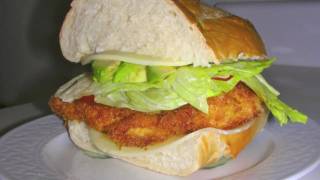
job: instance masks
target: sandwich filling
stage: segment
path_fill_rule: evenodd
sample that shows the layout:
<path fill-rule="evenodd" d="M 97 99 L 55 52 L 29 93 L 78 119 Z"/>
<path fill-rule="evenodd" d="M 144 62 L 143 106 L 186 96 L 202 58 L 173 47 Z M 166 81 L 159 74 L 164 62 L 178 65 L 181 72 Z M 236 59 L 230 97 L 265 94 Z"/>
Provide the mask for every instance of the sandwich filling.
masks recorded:
<path fill-rule="evenodd" d="M 50 106 L 55 113 L 67 120 L 78 120 L 86 122 L 88 126 L 106 134 L 112 140 L 120 146 L 125 146 L 144 147 L 158 142 L 162 142 L 172 137 L 184 135 L 204 128 L 211 127 L 219 129 L 232 129 L 237 127 L 256 117 L 263 111 L 262 106 L 262 102 L 255 94 L 255 93 L 242 83 L 239 83 L 234 89 L 227 93 L 224 93 L 218 96 L 208 98 L 209 111 L 208 115 L 189 105 L 185 105 L 174 110 L 164 111 L 157 113 L 148 113 L 131 110 L 127 108 L 116 108 L 94 102 L 94 96 L 85 96 L 70 103 L 64 102 L 60 99 L 54 96 L 50 101 Z"/>
<path fill-rule="evenodd" d="M 242 125 L 260 115 L 263 111 L 263 106 L 267 107 L 276 118 L 280 125 L 284 125 L 289 121 L 303 123 L 307 122 L 307 116 L 290 107 L 277 98 L 279 94 L 260 74 L 263 70 L 271 65 L 274 60 L 267 59 L 254 61 L 244 60 L 217 65 L 213 64 L 209 67 L 195 67 L 191 65 L 179 66 L 149 66 L 113 60 L 101 59 L 92 61 L 92 75 L 81 75 L 60 88 L 49 103 L 53 111 L 64 119 L 84 121 L 88 126 L 106 134 L 109 138 L 120 146 L 144 147 L 167 140 L 172 137 L 184 135 L 204 128 L 211 127 L 219 129 L 232 129 Z"/>

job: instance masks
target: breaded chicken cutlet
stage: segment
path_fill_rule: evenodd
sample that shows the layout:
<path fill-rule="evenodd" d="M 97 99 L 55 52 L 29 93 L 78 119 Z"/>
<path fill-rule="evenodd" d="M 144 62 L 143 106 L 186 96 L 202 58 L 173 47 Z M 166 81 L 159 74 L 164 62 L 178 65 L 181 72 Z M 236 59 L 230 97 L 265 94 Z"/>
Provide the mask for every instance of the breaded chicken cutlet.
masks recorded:
<path fill-rule="evenodd" d="M 184 135 L 203 128 L 210 127 L 221 129 L 231 129 L 243 124 L 255 117 L 262 111 L 262 102 L 253 91 L 240 82 L 235 88 L 227 93 L 214 97 L 208 98 L 209 114 L 206 114 L 196 109 L 190 105 L 185 105 L 177 109 L 169 111 L 164 111 L 157 113 L 148 113 L 140 112 L 124 108 L 117 108 L 95 103 L 93 96 L 85 96 L 71 103 L 67 103 L 56 97 L 51 98 L 49 103 L 52 110 L 58 115 L 62 117 L 66 120 L 72 120 L 85 121 L 88 126 L 104 133 L 120 146 L 128 146 L 143 147 L 160 142 L 166 141 L 169 137 Z"/>

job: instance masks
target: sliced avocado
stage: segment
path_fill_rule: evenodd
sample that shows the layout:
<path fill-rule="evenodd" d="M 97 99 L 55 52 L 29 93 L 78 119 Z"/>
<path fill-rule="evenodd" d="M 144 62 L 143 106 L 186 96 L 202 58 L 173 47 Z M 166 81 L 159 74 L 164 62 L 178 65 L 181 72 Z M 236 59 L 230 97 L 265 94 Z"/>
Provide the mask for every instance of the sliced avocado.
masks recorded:
<path fill-rule="evenodd" d="M 113 81 L 114 82 L 146 82 L 147 80 L 146 70 L 145 66 L 141 65 L 128 63 L 122 62 L 119 67 L 114 76 Z"/>
<path fill-rule="evenodd" d="M 166 66 L 148 66 L 147 69 L 147 78 L 149 82 L 155 82 L 165 78 L 166 77 L 172 73 L 176 70 L 174 67 Z"/>
<path fill-rule="evenodd" d="M 93 79 L 93 80 L 97 82 L 102 83 L 112 80 L 113 78 L 114 73 L 116 72 L 119 66 L 120 62 L 116 61 L 100 61 L 96 60 L 92 63 Z"/>

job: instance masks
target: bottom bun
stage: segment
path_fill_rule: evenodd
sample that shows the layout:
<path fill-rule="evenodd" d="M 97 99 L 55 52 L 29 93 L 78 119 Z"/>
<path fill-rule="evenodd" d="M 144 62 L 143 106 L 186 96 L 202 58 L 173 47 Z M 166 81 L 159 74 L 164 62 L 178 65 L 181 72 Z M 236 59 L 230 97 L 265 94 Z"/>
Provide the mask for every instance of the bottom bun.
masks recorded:
<path fill-rule="evenodd" d="M 146 149 L 122 147 L 120 148 L 103 134 L 95 130 L 90 128 L 82 121 L 75 121 L 77 120 L 68 121 L 68 129 L 70 137 L 77 146 L 92 155 L 99 157 L 109 156 L 129 162 L 135 165 L 166 174 L 170 175 L 187 176 L 201 168 L 207 166 L 213 166 L 230 157 L 235 158 L 238 154 L 254 137 L 263 127 L 265 125 L 268 115 L 267 109 L 263 111 L 259 116 L 240 127 L 230 130 L 223 130 L 211 128 L 207 128 L 196 131 L 182 137 L 176 138 L 167 142 L 148 147 Z"/>

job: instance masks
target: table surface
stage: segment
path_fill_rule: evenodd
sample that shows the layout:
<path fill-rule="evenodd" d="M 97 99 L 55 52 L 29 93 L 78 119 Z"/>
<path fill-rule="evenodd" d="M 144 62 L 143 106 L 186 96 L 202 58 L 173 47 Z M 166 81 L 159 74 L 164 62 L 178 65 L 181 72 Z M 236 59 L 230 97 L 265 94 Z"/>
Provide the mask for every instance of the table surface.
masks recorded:
<path fill-rule="evenodd" d="M 320 116 L 318 107 L 320 106 L 320 97 L 318 93 L 320 92 L 320 83 L 315 82 L 319 82 L 318 77 L 320 77 L 320 68 L 301 67 L 291 66 L 286 66 L 276 65 L 265 71 L 264 75 L 268 80 L 272 84 L 281 92 L 281 99 L 282 99 L 289 104 L 308 114 L 311 119 L 316 120 L 316 122 L 320 124 Z M 46 102 L 34 102 L 6 108 L 0 110 L 1 123 L 0 124 L 0 136 L 9 131 L 9 130 L 22 124 L 46 115 L 51 114 Z M 320 165 L 314 170 L 301 179 L 306 180 L 320 179 Z"/>

